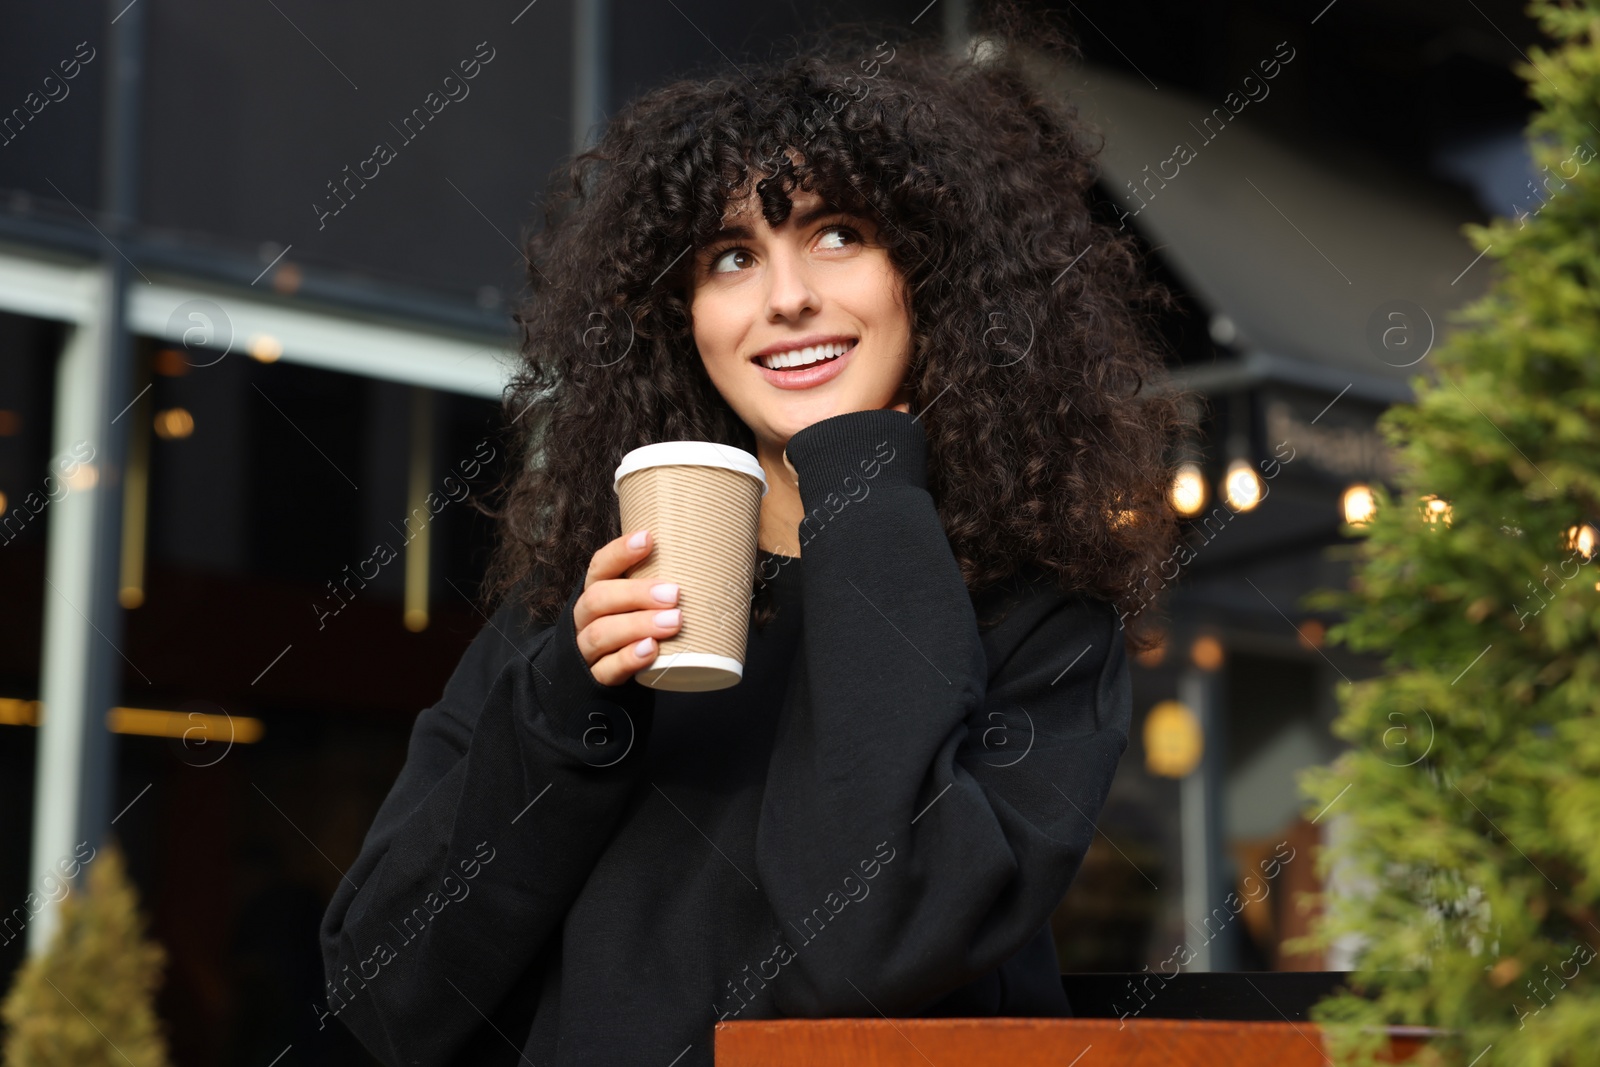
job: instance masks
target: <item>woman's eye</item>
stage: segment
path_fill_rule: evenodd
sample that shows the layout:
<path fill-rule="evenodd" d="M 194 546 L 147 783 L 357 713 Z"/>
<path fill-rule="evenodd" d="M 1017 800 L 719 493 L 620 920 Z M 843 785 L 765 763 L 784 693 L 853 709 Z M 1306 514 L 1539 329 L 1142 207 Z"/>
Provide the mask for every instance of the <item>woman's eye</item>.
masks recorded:
<path fill-rule="evenodd" d="M 854 231 L 847 227 L 841 226 L 834 226 L 825 230 L 822 238 L 824 242 L 828 242 L 841 235 L 850 240 L 860 240 Z M 833 248 L 843 247 L 839 244 L 825 244 L 824 247 Z"/>
<path fill-rule="evenodd" d="M 737 248 L 728 250 L 718 255 L 713 259 L 710 269 L 712 273 L 732 272 L 740 268 L 736 266 L 724 266 L 731 261 L 732 257 L 740 256 L 749 257 L 749 251 Z"/>

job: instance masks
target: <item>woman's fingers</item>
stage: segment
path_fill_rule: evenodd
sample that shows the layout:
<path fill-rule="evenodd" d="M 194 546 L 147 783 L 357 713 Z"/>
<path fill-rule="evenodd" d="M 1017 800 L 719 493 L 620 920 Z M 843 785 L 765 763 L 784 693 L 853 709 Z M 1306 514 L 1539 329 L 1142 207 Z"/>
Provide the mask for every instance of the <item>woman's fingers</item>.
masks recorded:
<path fill-rule="evenodd" d="M 634 611 L 600 616 L 579 632 L 577 636 L 578 649 L 591 668 L 607 657 L 648 640 L 653 646 L 658 639 L 673 636 L 681 627 L 681 610 L 676 608 Z M 640 656 L 641 664 L 648 661 L 648 657 Z M 648 654 L 653 657 L 655 650 L 652 646 Z"/>
<path fill-rule="evenodd" d="M 659 610 L 677 606 L 679 597 L 679 588 L 676 583 L 655 579 L 613 579 L 596 582 L 587 588 L 574 604 L 574 629 L 580 632 L 602 617 L 625 612 L 649 609 Z"/>
<path fill-rule="evenodd" d="M 620 577 L 628 568 L 648 555 L 651 548 L 649 531 L 641 530 L 628 533 L 606 544 L 593 555 L 585 579 L 585 589 L 596 582 Z"/>
<path fill-rule="evenodd" d="M 591 673 L 602 685 L 615 686 L 622 685 L 640 670 L 649 666 L 657 658 L 659 643 L 653 639 L 646 638 L 603 657 L 591 665 Z"/>
<path fill-rule="evenodd" d="M 573 618 L 578 648 L 595 679 L 604 685 L 619 686 L 655 660 L 660 640 L 679 632 L 682 612 L 678 609 L 679 589 L 676 583 L 654 579 L 627 579 L 620 576 L 648 556 L 652 545 L 648 531 L 639 530 L 613 540 L 594 553 L 585 577 L 584 588 L 574 605 Z"/>

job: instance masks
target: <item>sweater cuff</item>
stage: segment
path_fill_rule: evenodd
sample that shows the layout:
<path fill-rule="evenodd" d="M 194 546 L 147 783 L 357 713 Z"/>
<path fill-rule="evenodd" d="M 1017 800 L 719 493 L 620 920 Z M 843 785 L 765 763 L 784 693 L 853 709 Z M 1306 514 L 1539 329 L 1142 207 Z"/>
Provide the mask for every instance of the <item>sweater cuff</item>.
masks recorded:
<path fill-rule="evenodd" d="M 552 742 L 568 754 L 591 766 L 604 767 L 619 763 L 625 755 L 643 748 L 654 706 L 654 692 L 631 678 L 619 686 L 606 686 L 595 679 L 576 642 L 574 607 L 584 588 L 581 580 L 565 603 L 553 627 L 550 639 L 535 657 L 536 682 Z"/>
<path fill-rule="evenodd" d="M 800 479 L 799 490 L 807 511 L 823 503 L 830 494 L 849 498 L 861 483 L 869 481 L 876 487 L 905 486 L 926 489 L 926 440 L 921 426 L 910 414 L 891 409 L 848 412 L 818 421 L 791 436 L 786 452 Z"/>

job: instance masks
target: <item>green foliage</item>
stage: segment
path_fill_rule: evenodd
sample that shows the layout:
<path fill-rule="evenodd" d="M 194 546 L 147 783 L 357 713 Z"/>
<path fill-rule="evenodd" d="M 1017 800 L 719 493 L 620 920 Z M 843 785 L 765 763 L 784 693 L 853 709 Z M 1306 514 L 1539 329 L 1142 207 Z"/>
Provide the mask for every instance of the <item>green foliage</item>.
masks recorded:
<path fill-rule="evenodd" d="M 12 1067 L 169 1067 L 166 1037 L 161 1033 L 153 1002 L 166 954 L 159 944 L 144 939 L 135 890 L 128 879 L 120 849 L 109 842 L 88 860 L 85 891 L 71 893 L 60 900 L 60 925 L 48 949 L 24 962 L 0 1010 L 6 1029 L 3 1063 Z"/>
<path fill-rule="evenodd" d="M 1395 495 L 1379 491 L 1377 517 L 1355 532 L 1358 565 L 1350 590 L 1319 593 L 1310 602 L 1346 613 L 1329 636 L 1356 650 L 1385 654 L 1385 674 L 1341 688 L 1336 733 L 1353 747 L 1334 764 L 1304 777 L 1312 814 L 1330 803 L 1346 824 L 1324 853 L 1322 869 L 1346 887 L 1302 949 L 1350 938 L 1359 946 L 1356 984 L 1369 995 L 1332 997 L 1316 1010 L 1341 1061 L 1367 1064 L 1383 1023 L 1441 1027 L 1420 1063 L 1572 1065 L 1600 1063 L 1600 596 L 1600 561 L 1570 546 L 1570 529 L 1600 522 L 1600 105 L 1600 0 L 1537 0 L 1529 9 L 1560 46 L 1552 53 L 1534 47 L 1518 70 L 1540 108 L 1527 133 L 1546 192 L 1513 216 L 1463 230 L 1497 272 L 1488 295 L 1454 316 L 1459 328 L 1429 357 L 1437 378 L 1413 378 L 1417 402 L 1385 413 L 1379 426 L 1402 459 Z M 1449 501 L 1449 521 L 1427 521 L 1417 503 L 1427 493 Z"/>

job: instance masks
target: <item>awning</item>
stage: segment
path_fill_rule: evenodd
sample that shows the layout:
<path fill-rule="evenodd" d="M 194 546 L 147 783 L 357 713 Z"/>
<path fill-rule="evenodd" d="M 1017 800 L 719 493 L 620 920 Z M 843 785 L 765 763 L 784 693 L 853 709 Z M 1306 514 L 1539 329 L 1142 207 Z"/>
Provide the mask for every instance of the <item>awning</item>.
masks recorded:
<path fill-rule="evenodd" d="M 1411 176 L 1331 143 L 1324 154 L 1308 153 L 1249 127 L 1253 112 L 1273 108 L 1276 88 L 1309 75 L 1289 62 L 1269 81 L 1256 76 L 1247 95 L 1207 100 L 1100 68 L 1041 68 L 1041 83 L 1068 96 L 1103 133 L 1102 184 L 1129 211 L 1123 222 L 1139 231 L 1207 310 L 1232 322 L 1237 358 L 1186 371 L 1184 383 L 1204 390 L 1268 379 L 1339 389 L 1351 382 L 1354 393 L 1385 401 L 1408 398 L 1407 378 L 1428 371 L 1428 360 L 1405 366 L 1422 345 L 1381 354 L 1368 339 L 1374 322 L 1410 329 L 1419 343 L 1431 323 L 1435 345 L 1452 327 L 1446 315 L 1483 292 L 1491 271 L 1460 232 L 1461 223 L 1477 217 L 1470 194 Z M 1420 307 L 1422 317 L 1386 318 L 1400 300 Z"/>

